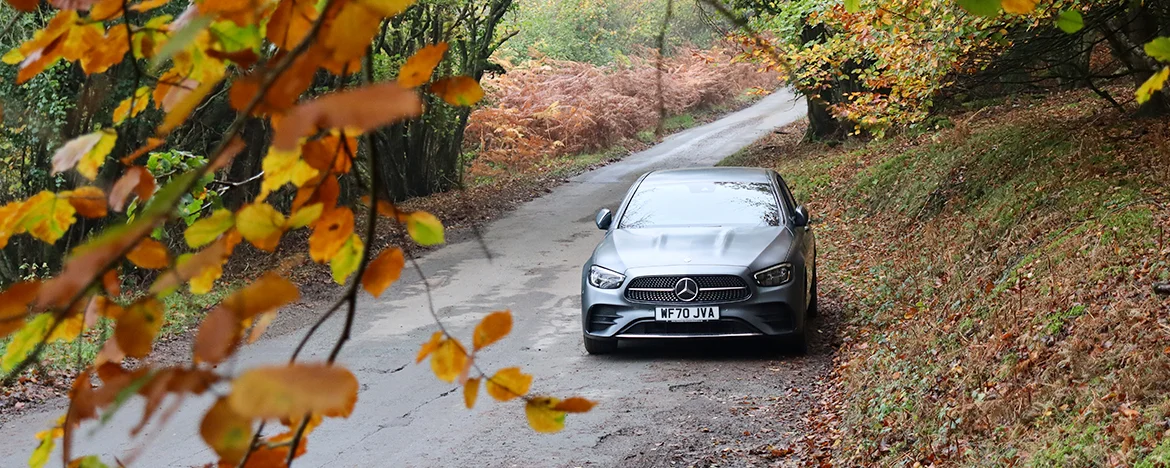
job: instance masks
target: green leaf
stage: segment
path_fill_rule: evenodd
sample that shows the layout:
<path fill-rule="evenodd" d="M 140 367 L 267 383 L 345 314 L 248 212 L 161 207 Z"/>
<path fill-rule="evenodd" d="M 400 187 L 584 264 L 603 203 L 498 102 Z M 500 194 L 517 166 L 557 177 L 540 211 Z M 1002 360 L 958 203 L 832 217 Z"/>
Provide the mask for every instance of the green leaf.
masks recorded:
<path fill-rule="evenodd" d="M 213 212 L 210 216 L 196 221 L 188 227 L 184 233 L 184 237 L 188 245 L 193 248 L 198 248 L 212 242 L 234 225 L 234 215 L 230 210 L 220 209 Z"/>
<path fill-rule="evenodd" d="M 156 69 L 162 64 L 194 42 L 200 32 L 207 28 L 212 23 L 213 17 L 201 15 L 192 19 L 179 30 L 170 35 L 169 39 L 165 42 L 152 59 L 151 64 L 151 69 Z"/>
<path fill-rule="evenodd" d="M 1084 22 L 1081 13 L 1075 10 L 1066 10 L 1061 12 L 1057 19 L 1056 23 L 1057 27 L 1066 33 L 1073 34 L 1084 28 Z"/>
<path fill-rule="evenodd" d="M 303 228 L 319 218 L 322 214 L 324 205 L 321 203 L 315 203 L 311 205 L 303 207 L 291 215 L 286 222 L 286 228 L 291 229 L 296 229 Z"/>
<path fill-rule="evenodd" d="M 844 0 L 844 7 L 848 13 L 857 13 L 860 9 L 860 0 Z"/>
<path fill-rule="evenodd" d="M 211 24 L 209 30 L 212 34 L 212 36 L 222 47 L 224 52 L 234 52 L 247 49 L 255 51 L 258 50 L 262 42 L 263 36 L 258 25 L 250 25 L 242 27 L 230 20 L 223 20 Z"/>
<path fill-rule="evenodd" d="M 1001 6 L 1001 0 L 958 0 L 958 2 L 963 9 L 972 14 L 987 17 L 994 17 L 999 14 Z"/>
<path fill-rule="evenodd" d="M 53 322 L 52 314 L 42 313 L 37 315 L 13 335 L 0 362 L 0 368 L 5 372 L 9 372 L 29 355 L 39 343 L 44 340 L 49 329 Z"/>
<path fill-rule="evenodd" d="M 1144 49 L 1147 55 L 1161 62 L 1170 62 L 1170 37 L 1158 37 L 1146 44 L 1145 43 Z"/>
<path fill-rule="evenodd" d="M 98 456 L 93 455 L 89 455 L 79 460 L 75 460 L 74 463 L 77 463 L 77 468 L 108 468 L 108 465 L 102 462 Z M 70 466 L 75 466 L 71 464 Z"/>
<path fill-rule="evenodd" d="M 427 246 L 441 244 L 444 242 L 444 229 L 440 221 L 433 215 L 427 212 L 421 211 L 416 211 L 407 215 L 406 221 L 408 233 L 412 239 L 420 245 Z"/>
<path fill-rule="evenodd" d="M 339 284 L 344 284 L 347 278 L 358 269 L 361 259 L 364 246 L 359 236 L 354 233 L 343 247 L 332 257 L 330 263 L 333 279 Z"/>

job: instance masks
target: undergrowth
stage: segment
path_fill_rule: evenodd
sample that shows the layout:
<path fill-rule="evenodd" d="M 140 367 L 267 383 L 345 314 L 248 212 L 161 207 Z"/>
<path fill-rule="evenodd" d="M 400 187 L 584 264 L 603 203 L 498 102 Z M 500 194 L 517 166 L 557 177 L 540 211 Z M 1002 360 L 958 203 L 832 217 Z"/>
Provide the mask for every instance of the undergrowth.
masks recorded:
<path fill-rule="evenodd" d="M 797 138 L 762 143 L 752 154 L 737 156 L 737 162 L 774 165 L 808 204 L 816 223 L 824 287 L 851 303 L 849 339 L 839 358 L 834 398 L 842 431 L 836 455 L 841 465 L 1080 466 L 1166 466 L 1170 461 L 1170 298 L 1153 295 L 1152 285 L 1170 276 L 1170 248 L 1164 234 L 1170 226 L 1170 131 L 1165 120 L 1129 120 L 1086 95 L 1072 93 L 1014 102 L 975 113 L 949 116 L 954 128 L 835 148 L 797 143 Z"/>

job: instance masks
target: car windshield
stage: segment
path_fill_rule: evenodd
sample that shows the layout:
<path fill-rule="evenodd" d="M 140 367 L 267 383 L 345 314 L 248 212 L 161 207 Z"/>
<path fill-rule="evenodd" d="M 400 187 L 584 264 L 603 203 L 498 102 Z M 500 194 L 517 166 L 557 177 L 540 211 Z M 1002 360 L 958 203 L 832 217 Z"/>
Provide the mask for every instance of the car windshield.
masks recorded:
<path fill-rule="evenodd" d="M 679 181 L 643 184 L 638 188 L 628 204 L 620 222 L 619 228 L 678 227 L 685 226 L 779 226 L 780 212 L 771 184 L 759 182 Z"/>

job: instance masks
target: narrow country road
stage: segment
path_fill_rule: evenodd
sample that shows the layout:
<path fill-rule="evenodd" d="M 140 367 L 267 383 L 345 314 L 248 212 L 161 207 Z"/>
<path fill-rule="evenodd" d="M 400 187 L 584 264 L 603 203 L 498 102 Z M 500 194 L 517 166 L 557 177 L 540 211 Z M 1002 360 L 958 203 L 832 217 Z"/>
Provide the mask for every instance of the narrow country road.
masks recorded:
<path fill-rule="evenodd" d="M 782 357 L 754 343 L 636 343 L 613 356 L 589 357 L 581 344 L 579 301 L 581 265 L 603 234 L 592 223 L 598 207 L 615 208 L 627 187 L 643 172 L 658 169 L 712 165 L 774 129 L 803 117 L 805 105 L 783 90 L 721 120 L 674 135 L 653 148 L 575 178 L 545 196 L 525 204 L 485 227 L 484 240 L 493 257 L 489 263 L 478 242 L 455 243 L 427 254 L 421 264 L 433 289 L 436 308 L 449 329 L 465 340 L 484 313 L 511 308 L 517 322 L 510 336 L 483 352 L 479 361 L 488 370 L 517 365 L 535 377 L 533 391 L 561 396 L 580 395 L 600 402 L 591 413 L 569 416 L 564 432 L 539 436 L 527 427 L 521 403 L 497 403 L 482 393 L 475 410 L 466 410 L 458 387 L 436 380 L 427 366 L 412 363 L 418 348 L 434 330 L 421 279 L 409 271 L 379 300 L 362 295 L 353 339 L 341 354 L 340 362 L 355 372 L 362 385 L 355 412 L 348 420 L 328 420 L 309 437 L 307 454 L 294 463 L 297 467 L 564 466 L 668 466 L 673 462 L 738 466 L 734 461 L 717 462 L 725 453 L 745 453 L 794 436 L 795 416 L 776 413 L 778 399 L 800 401 L 803 388 L 830 366 L 828 356 Z M 187 403 L 165 427 L 150 426 L 134 441 L 127 436 L 141 414 L 141 398 L 134 399 L 97 432 L 93 421 L 79 429 L 75 454 L 100 454 L 106 463 L 135 456 L 133 466 L 200 466 L 216 459 L 198 436 L 198 424 L 211 395 Z M 33 434 L 48 427 L 63 411 L 54 409 L 16 417 L 0 429 L 0 467 L 24 466 L 35 444 Z M 291 333 L 247 346 L 233 365 L 239 368 L 285 362 L 301 333 Z M 324 360 L 341 325 L 340 315 L 325 326 L 305 355 L 306 360 Z M 60 466 L 59 449 L 48 466 Z"/>

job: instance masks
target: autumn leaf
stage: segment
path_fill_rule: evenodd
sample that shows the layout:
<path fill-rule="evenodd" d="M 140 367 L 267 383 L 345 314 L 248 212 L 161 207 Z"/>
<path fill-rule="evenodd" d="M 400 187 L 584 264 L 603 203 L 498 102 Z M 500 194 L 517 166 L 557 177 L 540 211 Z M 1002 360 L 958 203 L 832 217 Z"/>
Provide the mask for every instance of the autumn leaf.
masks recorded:
<path fill-rule="evenodd" d="M 431 354 L 431 367 L 437 378 L 446 382 L 454 382 L 457 377 L 464 371 L 469 364 L 468 356 L 465 350 L 459 342 L 452 338 L 442 339 Z"/>
<path fill-rule="evenodd" d="M 406 60 L 405 64 L 400 68 L 397 83 L 406 88 L 415 88 L 429 81 L 434 69 L 442 59 L 448 48 L 447 42 L 442 42 L 421 48 Z"/>
<path fill-rule="evenodd" d="M 348 241 L 354 230 L 354 214 L 348 207 L 341 207 L 332 210 L 320 217 L 308 241 L 310 257 L 317 263 L 327 263 L 335 256 Z"/>
<path fill-rule="evenodd" d="M 98 170 L 116 143 L 117 134 L 113 131 L 107 129 L 87 134 L 69 141 L 59 149 L 52 158 L 53 165 L 52 174 L 56 174 L 75 167 L 78 172 L 90 180 L 96 178 Z"/>
<path fill-rule="evenodd" d="M 222 273 L 222 264 L 225 263 L 236 243 L 240 242 L 240 237 L 237 231 L 230 231 L 205 248 L 193 254 L 183 254 L 177 259 L 175 268 L 160 275 L 149 290 L 152 294 L 165 295 L 183 282 L 189 280 L 193 281 L 192 292 L 198 294 L 207 293 L 212 284 Z M 197 277 L 199 284 L 194 284 Z"/>
<path fill-rule="evenodd" d="M 418 116 L 422 110 L 421 101 L 415 93 L 394 83 L 382 83 L 348 91 L 332 93 L 294 107 L 281 122 L 273 137 L 273 147 L 285 151 L 295 149 L 299 140 L 317 129 L 345 129 L 349 131 L 363 132 L 378 128 L 404 119 Z"/>
<path fill-rule="evenodd" d="M 488 394 L 498 401 L 507 401 L 527 394 L 530 388 L 533 378 L 531 375 L 522 373 L 518 367 L 508 367 L 500 370 L 488 380 L 485 385 Z"/>
<path fill-rule="evenodd" d="M 73 207 L 78 214 L 87 218 L 100 218 L 105 217 L 108 213 L 107 206 L 106 195 L 100 188 L 93 186 L 83 186 L 72 191 L 60 193 L 60 197 L 65 198 Z"/>
<path fill-rule="evenodd" d="M 0 294 L 0 339 L 21 328 L 24 322 L 21 318 L 28 314 L 30 305 L 37 295 L 41 285 L 40 281 L 34 280 L 14 283 Z"/>
<path fill-rule="evenodd" d="M 297 229 L 305 227 L 309 225 L 320 218 L 324 207 L 322 203 L 315 203 L 296 210 L 286 221 L 285 229 Z"/>
<path fill-rule="evenodd" d="M 1001 7 L 1000 0 L 958 0 L 959 5 L 965 10 L 970 13 L 978 16 L 993 17 L 998 15 Z"/>
<path fill-rule="evenodd" d="M 162 145 L 166 140 L 154 137 L 148 137 L 147 142 L 132 153 L 120 159 L 123 164 L 128 166 L 132 166 L 136 160 L 140 157 Z"/>
<path fill-rule="evenodd" d="M 450 77 L 439 80 L 430 86 L 430 91 L 441 98 L 448 103 L 454 106 L 471 106 L 478 102 L 483 98 L 484 94 L 483 90 L 478 82 L 474 78 L 463 76 Z"/>
<path fill-rule="evenodd" d="M 293 364 L 286 366 L 259 367 L 246 371 L 234 380 L 228 401 L 235 412 L 245 417 L 263 419 L 298 419 L 307 414 L 317 413 L 327 417 L 348 417 L 352 412 L 358 396 L 358 381 L 350 371 L 342 367 L 324 364 Z"/>
<path fill-rule="evenodd" d="M 105 269 L 140 239 L 153 229 L 156 220 L 148 218 L 140 218 L 133 223 L 112 228 L 105 231 L 74 249 L 66 260 L 61 273 L 55 277 L 43 283 L 36 302 L 38 308 L 63 307 L 74 297 L 88 287 L 94 276 Z"/>
<path fill-rule="evenodd" d="M 463 395 L 466 408 L 472 409 L 477 399 L 480 382 L 480 378 L 471 378 L 464 384 Z"/>
<path fill-rule="evenodd" d="M 445 241 L 444 236 L 444 228 L 440 221 L 433 215 L 424 211 L 415 211 L 406 215 L 406 223 L 407 231 L 411 238 L 420 245 L 427 246 L 441 244 Z"/>
<path fill-rule="evenodd" d="M 257 202 L 265 200 L 268 194 L 291 182 L 298 187 L 302 186 L 318 174 L 318 171 L 302 160 L 298 151 L 282 151 L 271 148 L 262 161 L 262 168 L 264 175 L 261 186 L 261 192 L 257 198 Z"/>
<path fill-rule="evenodd" d="M 330 260 L 330 264 L 332 276 L 335 282 L 339 284 L 344 284 L 347 278 L 359 268 L 363 253 L 364 246 L 360 236 L 354 233 Z"/>
<path fill-rule="evenodd" d="M 146 86 L 142 86 L 131 96 L 120 102 L 113 112 L 113 124 L 118 125 L 126 119 L 135 117 L 148 106 L 150 99 L 149 95 L 150 88 Z"/>
<path fill-rule="evenodd" d="M 135 303 L 126 309 L 117 323 L 114 334 L 120 349 L 129 357 L 140 358 L 146 357 L 152 349 L 153 343 L 164 322 L 164 305 L 156 299 L 151 297 Z"/>
<path fill-rule="evenodd" d="M 416 2 L 416 0 L 357 0 L 364 6 L 382 17 L 392 17 L 401 13 Z"/>
<path fill-rule="evenodd" d="M 845 8 L 848 13 L 856 13 L 860 11 L 860 0 L 844 0 L 844 4 Z"/>
<path fill-rule="evenodd" d="M 13 334 L 0 361 L 0 370 L 8 372 L 25 359 L 35 348 L 40 342 L 73 341 L 80 334 L 84 319 L 80 313 L 60 319 L 61 323 L 54 328 L 54 324 L 58 319 L 48 313 L 41 313 L 29 320 L 18 330 Z"/>
<path fill-rule="evenodd" d="M 1154 93 L 1161 91 L 1170 75 L 1170 67 L 1164 67 L 1144 82 L 1135 93 L 1136 100 L 1139 104 L 1143 104 L 1151 99 Z"/>
<path fill-rule="evenodd" d="M 184 232 L 184 237 L 188 245 L 193 248 L 199 248 L 212 242 L 225 232 L 232 228 L 235 222 L 233 213 L 225 209 L 219 209 L 212 212 L 210 216 L 200 219 L 191 224 Z"/>
<path fill-rule="evenodd" d="M 63 422 L 64 416 L 57 421 L 55 426 L 51 429 L 38 432 L 35 437 L 40 442 L 29 458 L 29 468 L 42 468 L 47 463 L 54 448 L 56 439 L 60 438 L 64 435 Z"/>
<path fill-rule="evenodd" d="M 330 59 L 335 62 L 345 63 L 363 56 L 379 31 L 383 19 L 369 10 L 360 1 L 351 1 L 339 5 L 334 8 L 341 8 L 335 15 L 328 29 L 321 34 L 320 43 L 331 52 Z"/>
<path fill-rule="evenodd" d="M 249 334 L 248 343 L 253 343 L 257 341 L 271 324 L 277 316 L 276 311 L 262 313 L 258 316 Z"/>
<path fill-rule="evenodd" d="M 252 420 L 239 414 L 233 410 L 226 397 L 217 400 L 207 412 L 201 422 L 200 429 L 200 434 L 204 441 L 220 458 L 221 463 L 237 464 L 251 444 L 253 433 Z"/>
<path fill-rule="evenodd" d="M 111 27 L 99 42 L 85 54 L 80 57 L 80 64 L 83 72 L 89 75 L 105 72 L 118 63 L 122 62 L 125 55 L 131 48 L 126 24 L 119 24 Z"/>
<path fill-rule="evenodd" d="M 76 220 L 75 215 L 76 211 L 66 199 L 59 198 L 55 193 L 43 191 L 24 202 L 18 214 L 20 227 L 36 238 L 50 244 L 54 243 L 63 236 L 68 229 Z"/>
<path fill-rule="evenodd" d="M 565 412 L 554 409 L 560 401 L 553 397 L 542 396 L 532 398 L 526 403 L 525 410 L 526 416 L 530 426 L 536 431 L 542 433 L 553 433 L 561 431 L 564 426 Z"/>
<path fill-rule="evenodd" d="M 340 134 L 332 133 L 321 138 L 307 142 L 302 146 L 302 157 L 309 166 L 319 171 L 326 172 L 332 172 L 336 174 L 344 174 L 349 172 L 352 166 L 353 152 L 357 150 L 357 139 L 352 135 L 346 135 L 343 139 Z"/>
<path fill-rule="evenodd" d="M 153 239 L 148 238 L 144 238 L 131 250 L 126 255 L 127 260 L 142 268 L 149 269 L 162 269 L 168 267 L 169 263 L 169 254 L 165 246 Z"/>
<path fill-rule="evenodd" d="M 1002 0 L 1002 7 L 1007 13 L 1022 14 L 1027 14 L 1034 11 L 1039 0 Z"/>
<path fill-rule="evenodd" d="M 552 408 L 553 410 L 566 412 L 569 413 L 582 413 L 590 411 L 596 403 L 581 397 L 571 397 L 556 403 Z"/>
<path fill-rule="evenodd" d="M 114 185 L 110 191 L 109 205 L 117 212 L 121 212 L 125 207 L 130 194 L 135 194 L 142 203 L 148 200 L 155 191 L 156 186 L 154 177 L 146 168 L 139 166 L 129 167 L 126 172 Z"/>
<path fill-rule="evenodd" d="M 319 14 L 315 6 L 315 2 L 308 0 L 281 0 L 271 14 L 266 31 L 266 38 L 274 44 L 283 49 L 292 49 L 304 39 Z"/>
<path fill-rule="evenodd" d="M 296 285 L 275 273 L 268 272 L 249 285 L 234 293 L 223 301 L 221 305 L 235 313 L 238 318 L 242 320 L 275 310 L 300 298 L 299 291 Z"/>
<path fill-rule="evenodd" d="M 479 323 L 475 329 L 473 337 L 473 348 L 477 351 L 501 339 L 509 333 L 512 327 L 512 317 L 509 310 L 493 312 L 487 316 Z"/>
<path fill-rule="evenodd" d="M 218 364 L 228 357 L 234 350 L 242 337 L 243 327 L 241 322 L 234 312 L 224 307 L 217 307 L 207 314 L 200 325 L 193 346 L 193 361 L 199 363 Z"/>
<path fill-rule="evenodd" d="M 218 86 L 220 80 L 210 80 L 200 84 L 197 88 L 185 95 L 166 115 L 157 130 L 157 134 L 165 135 L 184 123 L 195 109 L 204 99 L 209 94 Z"/>
<path fill-rule="evenodd" d="M 386 248 L 373 260 L 369 264 L 362 277 L 362 287 L 374 297 L 378 297 L 385 289 L 398 280 L 405 265 L 405 260 L 403 252 L 399 247 Z"/>
<path fill-rule="evenodd" d="M 142 12 L 149 11 L 162 6 L 166 4 L 172 0 L 144 0 L 130 6 L 130 10 L 138 12 Z"/>
<path fill-rule="evenodd" d="M 39 4 L 39 0 L 6 0 L 6 2 L 14 8 L 21 11 L 26 12 L 34 12 Z"/>
<path fill-rule="evenodd" d="M 270 205 L 263 203 L 255 203 L 244 206 L 236 215 L 236 228 L 244 238 L 261 250 L 274 251 L 281 237 L 285 223 L 285 219 L 283 215 Z"/>
<path fill-rule="evenodd" d="M 443 333 L 440 331 L 436 331 L 432 335 L 428 342 L 424 343 L 421 347 L 419 352 L 416 357 L 416 363 L 420 363 L 435 350 L 436 350 L 441 343 L 443 338 Z"/>

